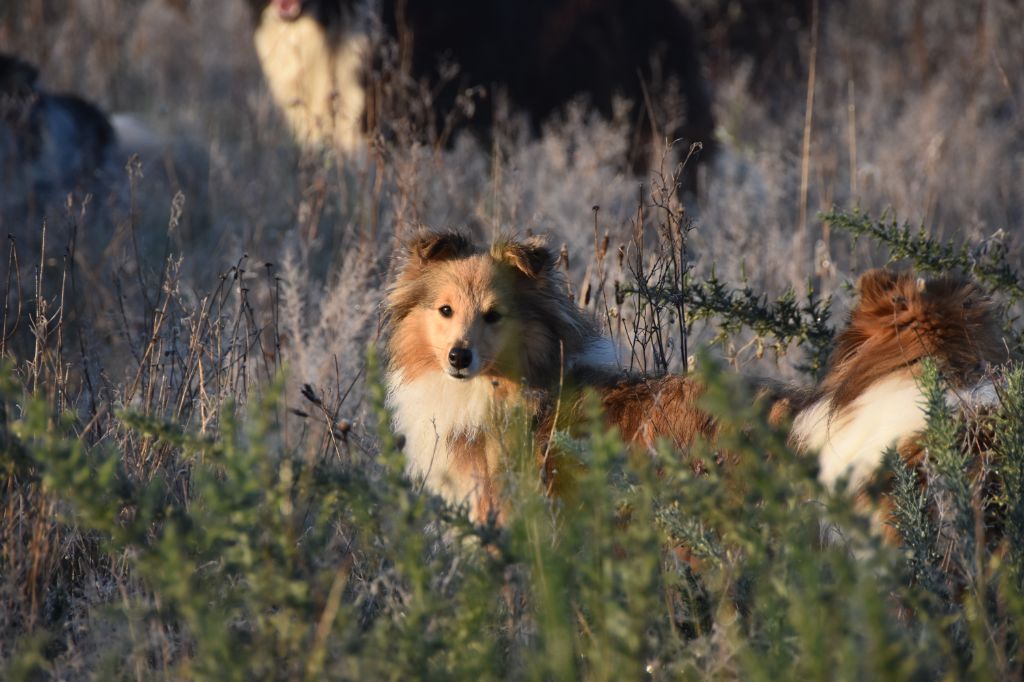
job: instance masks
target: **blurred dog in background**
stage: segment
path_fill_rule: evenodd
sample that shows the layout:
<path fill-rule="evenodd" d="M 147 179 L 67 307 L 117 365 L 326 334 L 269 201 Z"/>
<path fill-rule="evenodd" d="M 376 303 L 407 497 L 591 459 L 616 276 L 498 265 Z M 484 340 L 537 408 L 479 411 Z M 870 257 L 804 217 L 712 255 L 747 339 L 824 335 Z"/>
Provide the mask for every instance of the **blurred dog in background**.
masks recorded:
<path fill-rule="evenodd" d="M 436 144 L 446 144 L 457 127 L 469 127 L 484 134 L 493 124 L 498 103 L 504 99 L 512 112 L 526 113 L 534 131 L 577 97 L 608 119 L 623 114 L 632 127 L 631 160 L 640 168 L 646 163 L 652 140 L 665 137 L 704 144 L 703 157 L 712 154 L 714 125 L 707 85 L 701 74 L 699 53 L 691 23 L 672 0 L 651 0 L 641 9 L 625 0 L 481 2 L 466 0 L 383 0 L 376 15 L 360 0 L 250 0 L 255 21 L 255 44 L 269 88 L 301 144 L 326 145 L 350 152 L 368 131 L 376 131 L 413 109 L 399 84 L 411 85 L 431 101 L 421 120 Z M 631 103 L 625 113 L 615 110 L 618 96 Z M 661 107 L 667 101 L 679 106 Z"/>
<path fill-rule="evenodd" d="M 81 199 L 92 194 L 96 204 L 121 211 L 128 210 L 128 174 L 125 167 L 132 160 L 139 172 L 137 188 L 147 200 L 136 205 L 135 212 L 156 214 L 166 224 L 174 195 L 182 191 L 186 207 L 177 218 L 182 229 L 199 230 L 206 220 L 208 162 L 204 151 L 184 136 L 162 136 L 135 114 L 107 114 L 94 104 L 74 94 L 53 94 L 39 84 L 38 68 L 17 56 L 0 53 L 0 224 L 10 224 L 9 229 L 27 220 L 31 226 L 49 209 L 62 209 L 69 194 Z"/>
<path fill-rule="evenodd" d="M 12 55 L 0 54 L 0 206 L 8 206 L 18 202 L 41 203 L 79 189 L 88 190 L 95 187 L 100 175 L 113 157 L 117 142 L 115 131 L 107 117 L 99 108 L 77 96 L 65 94 L 50 94 L 37 86 L 38 72 L 34 66 Z"/>

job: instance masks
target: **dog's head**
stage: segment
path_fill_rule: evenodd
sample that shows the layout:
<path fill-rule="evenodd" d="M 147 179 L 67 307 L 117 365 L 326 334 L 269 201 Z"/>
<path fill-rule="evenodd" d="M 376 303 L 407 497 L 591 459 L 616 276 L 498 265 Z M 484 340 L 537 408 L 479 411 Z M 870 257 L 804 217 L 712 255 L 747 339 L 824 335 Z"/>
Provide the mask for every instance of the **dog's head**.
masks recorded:
<path fill-rule="evenodd" d="M 488 251 L 475 249 L 465 234 L 453 232 L 420 234 L 408 244 L 404 265 L 389 293 L 388 304 L 393 330 L 391 341 L 392 366 L 400 367 L 408 380 L 428 371 L 440 371 L 458 381 L 483 375 L 517 380 L 558 367 L 561 345 L 573 349 L 580 345 L 582 319 L 568 300 L 563 280 L 556 275 L 554 255 L 539 238 L 498 240 Z"/>
<path fill-rule="evenodd" d="M 939 362 L 940 368 L 954 384 L 966 384 L 977 378 L 985 365 L 1004 361 L 1006 355 L 992 301 L 976 283 L 962 277 L 948 276 L 928 280 L 916 278 L 912 273 L 876 269 L 865 273 L 858 282 L 859 302 L 851 312 L 848 325 L 837 337 L 824 387 L 834 395 L 834 404 L 838 407 L 850 402 L 874 382 L 892 372 L 904 369 L 915 371 L 916 363 L 927 356 Z"/>

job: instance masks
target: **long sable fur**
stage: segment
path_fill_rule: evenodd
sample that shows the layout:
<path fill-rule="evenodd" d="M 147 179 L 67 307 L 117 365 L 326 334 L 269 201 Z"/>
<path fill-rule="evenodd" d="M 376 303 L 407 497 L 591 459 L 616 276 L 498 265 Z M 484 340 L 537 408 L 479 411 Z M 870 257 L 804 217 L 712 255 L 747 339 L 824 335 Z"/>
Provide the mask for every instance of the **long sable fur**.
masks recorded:
<path fill-rule="evenodd" d="M 935 360 L 954 397 L 963 395 L 969 409 L 973 389 L 982 383 L 989 368 L 1007 360 L 1007 351 L 1003 343 L 992 300 L 976 283 L 964 277 L 946 276 L 928 280 L 918 279 L 911 273 L 877 269 L 865 273 L 858 282 L 860 300 L 851 312 L 846 326 L 838 335 L 825 377 L 808 402 L 828 401 L 829 412 L 838 426 L 854 409 L 854 402 L 873 386 L 890 377 L 904 375 L 915 381 L 921 370 L 920 361 L 927 357 Z M 890 544 L 898 544 L 900 539 L 893 525 L 888 522 L 893 508 L 890 477 L 879 481 L 876 473 L 856 491 L 859 504 L 867 509 L 877 505 L 881 534 Z M 904 463 L 915 470 L 920 486 L 927 486 L 926 454 L 917 433 L 907 433 L 897 444 L 897 451 Z M 970 466 L 970 474 L 976 477 L 981 475 L 980 457 L 975 457 Z M 918 416 L 919 405 L 908 404 L 899 408 L 907 411 L 908 419 Z M 980 500 L 979 513 L 990 516 L 987 501 Z M 986 480 L 983 487 L 991 494 L 997 482 Z"/>
<path fill-rule="evenodd" d="M 444 232 L 421 232 L 407 242 L 405 262 L 388 294 L 387 307 L 390 327 L 395 328 L 421 301 L 446 263 L 487 255 L 514 292 L 513 311 L 516 316 L 538 332 L 529 338 L 534 347 L 524 348 L 521 377 L 507 377 L 514 380 L 525 379 L 529 388 L 547 388 L 557 381 L 561 360 L 581 354 L 589 342 L 600 338 L 593 320 L 583 314 L 570 300 L 566 280 L 556 266 L 556 259 L 542 239 L 534 237 L 521 241 L 508 237 L 499 238 L 488 250 L 476 249 L 466 235 L 454 231 Z M 396 335 L 392 334 L 390 348 L 394 357 Z"/>
<path fill-rule="evenodd" d="M 916 373 L 918 362 L 926 357 L 934 357 L 947 380 L 955 386 L 966 386 L 978 380 L 987 364 L 996 364 L 1007 358 L 991 299 L 973 282 L 962 277 L 949 276 L 928 280 L 918 279 L 910 272 L 896 273 L 882 268 L 864 273 L 858 284 L 860 299 L 843 331 L 838 335 L 825 378 L 821 384 L 819 394 L 831 396 L 833 409 L 838 410 L 849 404 L 869 386 L 894 372 L 906 369 Z"/>

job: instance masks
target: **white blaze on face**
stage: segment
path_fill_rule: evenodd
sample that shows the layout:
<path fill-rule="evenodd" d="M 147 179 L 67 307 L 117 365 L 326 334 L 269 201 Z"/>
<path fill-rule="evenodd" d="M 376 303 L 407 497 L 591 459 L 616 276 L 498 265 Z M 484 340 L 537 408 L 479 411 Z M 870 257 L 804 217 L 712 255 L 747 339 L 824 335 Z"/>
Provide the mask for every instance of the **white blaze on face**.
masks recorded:
<path fill-rule="evenodd" d="M 361 122 L 365 106 L 365 92 L 359 77 L 368 51 L 369 41 L 366 32 L 355 26 L 347 27 L 338 39 L 337 49 L 332 49 L 331 41 L 320 24 L 312 17 L 304 15 L 292 20 L 283 20 L 272 3 L 264 10 L 255 37 L 256 50 L 271 93 L 283 112 L 298 141 L 304 145 L 331 145 L 344 152 L 350 153 L 358 149 L 362 139 Z M 354 20 L 348 19 L 347 23 L 356 24 Z"/>
<path fill-rule="evenodd" d="M 514 337 L 515 322 L 508 314 L 508 304 L 494 284 L 494 273 L 488 261 L 480 260 L 475 263 L 459 266 L 432 294 L 429 305 L 417 313 L 423 316 L 426 343 L 434 349 L 437 355 L 437 367 L 458 381 L 477 376 L 484 370 L 490 369 L 509 344 L 522 343 L 522 339 Z M 468 366 L 457 366 L 451 359 L 451 353 L 464 353 L 470 360 Z"/>

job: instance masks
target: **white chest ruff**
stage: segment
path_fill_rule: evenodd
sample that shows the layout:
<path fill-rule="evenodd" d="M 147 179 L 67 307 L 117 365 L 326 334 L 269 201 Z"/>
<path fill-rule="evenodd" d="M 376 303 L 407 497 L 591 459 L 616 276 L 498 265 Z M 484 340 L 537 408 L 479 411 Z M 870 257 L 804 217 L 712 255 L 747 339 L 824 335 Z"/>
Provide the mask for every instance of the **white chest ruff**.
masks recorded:
<path fill-rule="evenodd" d="M 455 497 L 455 486 L 448 472 L 452 462 L 451 442 L 456 438 L 465 437 L 471 439 L 486 432 L 493 424 L 497 406 L 494 387 L 488 379 L 481 377 L 460 381 L 439 373 L 430 373 L 413 381 L 405 382 L 400 372 L 393 372 L 388 377 L 388 405 L 392 409 L 395 430 L 404 437 L 408 474 L 415 479 L 424 481 L 428 487 L 454 502 L 463 502 Z"/>
<path fill-rule="evenodd" d="M 817 451 L 819 458 L 819 479 L 831 488 L 843 477 L 847 478 L 851 490 L 859 490 L 881 464 L 885 451 L 920 432 L 926 427 L 925 398 L 914 377 L 908 374 L 900 374 L 884 379 L 872 385 L 849 405 L 835 413 L 830 410 L 830 396 L 826 396 L 798 415 L 793 424 L 792 438 L 800 449 Z"/>
<path fill-rule="evenodd" d="M 909 374 L 898 374 L 876 382 L 848 406 L 836 412 L 830 410 L 830 396 L 826 396 L 798 415 L 794 421 L 791 437 L 796 446 L 803 450 L 817 451 L 819 459 L 819 481 L 832 488 L 842 478 L 847 478 L 850 490 L 859 491 L 880 466 L 887 448 L 900 446 L 924 431 L 927 426 L 926 399 L 915 377 Z M 951 408 L 969 412 L 978 408 L 996 404 L 998 397 L 991 382 L 986 381 L 974 386 L 959 390 L 948 390 L 945 403 Z"/>

